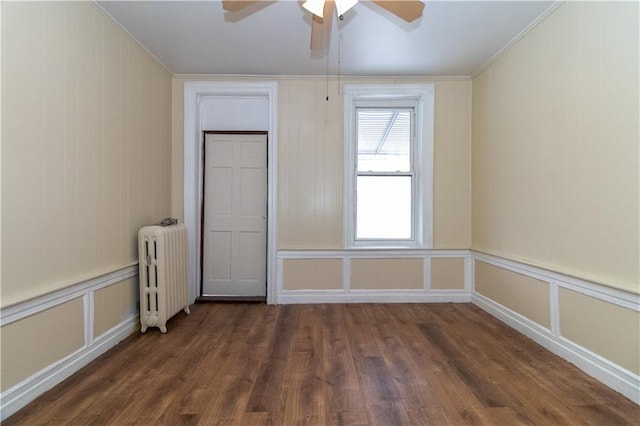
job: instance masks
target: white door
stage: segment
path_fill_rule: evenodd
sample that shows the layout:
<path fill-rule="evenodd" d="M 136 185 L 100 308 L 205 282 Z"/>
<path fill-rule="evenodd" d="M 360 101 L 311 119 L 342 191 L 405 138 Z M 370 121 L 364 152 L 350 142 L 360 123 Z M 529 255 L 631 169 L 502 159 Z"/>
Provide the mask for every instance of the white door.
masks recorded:
<path fill-rule="evenodd" d="M 266 273 L 267 175 L 267 134 L 219 134 L 205 133 L 205 140 L 203 250 L 202 267 L 203 284 L 202 296 L 266 296 Z"/>

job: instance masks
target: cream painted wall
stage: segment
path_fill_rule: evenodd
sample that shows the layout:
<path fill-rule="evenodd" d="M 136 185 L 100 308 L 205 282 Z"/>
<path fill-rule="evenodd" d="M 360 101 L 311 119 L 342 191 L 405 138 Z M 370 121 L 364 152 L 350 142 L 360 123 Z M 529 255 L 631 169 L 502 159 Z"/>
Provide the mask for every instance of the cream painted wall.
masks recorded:
<path fill-rule="evenodd" d="M 343 128 L 343 98 L 336 78 L 330 78 L 327 92 L 327 78 L 292 78 L 278 77 L 279 159 L 278 184 L 278 243 L 279 249 L 343 249 L 342 228 Z M 436 89 L 435 101 L 434 186 L 434 248 L 469 248 L 471 235 L 470 226 L 470 144 L 471 82 L 467 80 L 440 80 L 400 78 L 344 78 L 339 80 L 341 84 L 366 83 L 401 83 L 434 82 Z M 230 78 L 177 76 L 173 78 L 172 216 L 183 217 L 183 118 L 184 81 L 196 79 L 235 81 L 247 81 L 243 77 Z"/>
<path fill-rule="evenodd" d="M 3 2 L 4 24 L 2 31 L 3 116 L 2 145 L 2 307 L 32 298 L 137 261 L 136 236 L 138 228 L 169 215 L 171 194 L 171 74 L 151 58 L 143 49 L 102 14 L 92 2 Z"/>
<path fill-rule="evenodd" d="M 471 81 L 440 81 L 436 82 L 435 105 L 434 171 L 434 248 L 447 249 L 469 248 L 471 244 L 471 122 Z"/>
<path fill-rule="evenodd" d="M 139 293 L 138 278 L 134 277 L 101 289 L 94 293 L 94 316 L 93 323 L 94 327 L 93 336 L 99 336 L 131 317 L 138 313 L 138 305 Z"/>
<path fill-rule="evenodd" d="M 423 268 L 424 262 L 422 258 L 405 258 L 398 257 L 389 259 L 371 258 L 351 259 L 350 289 L 422 289 L 424 286 L 424 272 Z"/>
<path fill-rule="evenodd" d="M 434 82 L 436 87 L 434 190 L 434 248 L 467 248 L 471 246 L 471 202 L 473 206 L 473 248 L 638 292 L 638 4 L 565 3 L 473 81 L 473 122 L 471 115 L 472 81 L 464 80 L 341 78 L 341 84 Z M 142 225 L 168 215 L 183 218 L 183 83 L 192 77 L 173 78 L 88 2 L 50 3 L 2 2 L 2 229 L 2 307 L 136 261 L 135 231 Z M 280 249 L 342 249 L 342 99 L 336 78 L 329 78 L 329 102 L 324 78 L 279 78 L 280 180 Z M 2 391 L 78 349 L 83 343 L 82 303 L 78 299 L 2 327 Z M 637 313 L 561 289 L 560 318 L 562 335 L 637 373 Z M 547 284 L 480 263 L 476 264 L 476 291 L 548 327 L 550 314 Z M 387 282 L 418 288 L 422 285 L 422 261 L 411 259 L 357 259 L 352 270 L 353 288 L 381 288 Z M 341 288 L 341 261 L 335 259 L 285 260 L 285 289 Z M 101 334 L 135 309 L 134 278 L 95 292 L 94 335 Z M 462 274 L 459 259 L 432 259 L 432 284 L 439 289 Z M 325 282 L 299 279 L 318 269 L 331 278 Z M 25 352 L 46 356 L 23 363 Z M 51 334 L 49 329 L 63 329 L 65 334 Z M 473 165 L 470 150 L 473 133 Z"/>
<path fill-rule="evenodd" d="M 463 290 L 464 288 L 465 266 L 465 259 L 461 258 L 432 258 L 430 262 L 430 269 L 431 289 L 454 289 Z"/>
<path fill-rule="evenodd" d="M 327 102 L 327 81 L 320 79 L 286 79 L 278 82 L 278 118 L 279 122 L 278 181 L 278 247 L 282 249 L 330 249 L 343 248 L 342 224 L 343 132 L 343 98 L 337 92 L 337 83 L 332 81 Z"/>
<path fill-rule="evenodd" d="M 475 291 L 547 328 L 551 328 L 550 299 L 550 290 L 547 282 L 542 281 L 479 261 L 475 261 Z"/>
<path fill-rule="evenodd" d="M 565 2 L 494 63 L 473 80 L 472 170 L 473 192 L 473 249 L 515 260 L 640 294 L 639 274 L 640 242 L 639 219 L 639 95 L 639 4 L 635 2 Z"/>
<path fill-rule="evenodd" d="M 619 306 L 563 288 L 559 290 L 559 312 L 560 332 L 562 336 L 587 348 L 640 376 L 640 312 Z"/>
<path fill-rule="evenodd" d="M 171 74 L 114 24 L 91 2 L 3 2 L 2 53 L 2 293 L 2 308 L 16 304 L 137 263 L 137 229 L 167 216 L 170 212 L 171 158 Z M 92 298 L 78 298 L 3 326 L 1 330 L 2 352 L 2 392 L 79 350 L 95 350 L 93 337 L 103 336 L 114 327 L 129 324 L 137 309 L 137 278 L 132 278 L 95 291 Z"/>
<path fill-rule="evenodd" d="M 283 262 L 283 288 L 286 290 L 314 289 L 323 290 L 334 290 L 343 288 L 343 263 L 342 259 L 285 259 Z"/>
<path fill-rule="evenodd" d="M 0 339 L 2 343 L 1 362 L 1 388 L 2 392 L 55 362 L 81 348 L 84 344 L 83 309 L 82 299 L 78 298 L 40 313 L 2 327 L 0 333 Z"/>

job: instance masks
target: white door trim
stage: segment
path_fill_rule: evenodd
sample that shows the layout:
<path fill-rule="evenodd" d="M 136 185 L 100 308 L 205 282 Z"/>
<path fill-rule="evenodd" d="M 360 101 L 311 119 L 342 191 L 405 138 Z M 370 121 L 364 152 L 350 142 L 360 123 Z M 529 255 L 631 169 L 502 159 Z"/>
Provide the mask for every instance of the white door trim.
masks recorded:
<path fill-rule="evenodd" d="M 199 284 L 201 280 L 199 267 L 201 230 L 200 209 L 202 198 L 202 176 L 203 130 L 215 130 L 202 128 L 201 101 L 205 98 L 213 98 L 236 99 L 257 98 L 265 99 L 268 104 L 268 129 L 268 144 L 267 149 L 268 155 L 267 256 L 267 303 L 272 304 L 277 303 L 275 289 L 277 237 L 277 124 L 277 82 L 226 82 L 204 81 L 186 81 L 184 85 L 184 221 L 187 227 L 188 247 L 188 280 L 190 303 L 194 302 L 199 293 Z M 230 129 L 214 129 L 218 130 L 232 130 Z"/>

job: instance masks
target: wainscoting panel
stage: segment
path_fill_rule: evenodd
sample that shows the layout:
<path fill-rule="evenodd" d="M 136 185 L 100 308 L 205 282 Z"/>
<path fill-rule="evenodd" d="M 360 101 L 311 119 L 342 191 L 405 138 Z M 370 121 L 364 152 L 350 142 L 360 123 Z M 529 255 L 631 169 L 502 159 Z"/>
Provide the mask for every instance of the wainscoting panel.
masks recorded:
<path fill-rule="evenodd" d="M 473 303 L 509 325 L 636 403 L 640 405 L 640 385 L 638 348 L 640 344 L 640 295 L 605 286 L 514 261 L 473 251 L 475 266 L 475 282 L 471 298 Z M 526 280 L 535 287 L 546 286 L 546 297 L 528 298 L 529 307 L 517 302 L 522 295 L 513 290 L 512 286 L 526 286 Z M 478 278 L 482 273 L 477 269 L 489 267 L 498 271 L 494 278 L 482 277 L 484 287 L 480 292 Z M 486 289 L 497 284 L 506 287 L 500 292 L 499 301 L 494 299 Z M 540 318 L 541 313 L 545 313 L 549 318 Z M 508 295 L 516 296 L 515 303 Z"/>
<path fill-rule="evenodd" d="M 469 250 L 341 251 L 301 251 L 278 251 L 276 278 L 277 303 L 466 303 L 470 301 L 623 395 L 640 405 L 640 381 L 637 348 L 640 344 L 640 295 L 622 291 L 510 260 Z M 72 312 L 71 319 L 84 323 L 73 334 L 72 342 L 64 347 L 67 352 L 27 377 L 14 378 L 0 394 L 1 419 L 6 418 L 114 346 L 139 328 L 136 298 L 131 294 L 137 283 L 138 265 L 130 265 L 47 295 L 2 309 L 0 316 L 3 333 L 23 321 L 29 321 L 56 309 Z M 535 312 L 547 312 L 548 318 L 535 320 L 519 311 L 519 307 L 500 297 L 500 301 L 478 291 L 475 286 L 476 267 L 478 263 L 497 268 L 504 274 L 527 278 L 548 287 L 548 297 L 534 300 L 530 303 L 549 305 L 531 308 Z M 360 259 L 416 259 L 422 263 L 423 288 L 403 289 L 354 289 L 351 285 L 352 261 Z"/>
<path fill-rule="evenodd" d="M 421 303 L 470 302 L 471 275 L 472 259 L 469 250 L 355 250 L 309 251 L 278 251 L 278 270 L 285 273 L 278 273 L 277 286 L 277 303 Z M 442 262 L 449 259 L 455 262 L 446 265 L 447 277 L 456 279 L 460 282 L 442 282 L 443 274 L 438 274 L 439 288 L 431 288 L 431 265 L 432 259 Z M 296 275 L 288 272 L 295 263 Z M 338 288 L 338 278 L 341 284 Z"/>
<path fill-rule="evenodd" d="M 8 354 L 15 357 L 19 356 L 27 364 L 21 372 L 3 372 L 3 387 L 0 396 L 0 420 L 4 420 L 37 397 L 65 379 L 139 329 L 137 298 L 133 294 L 133 289 L 137 289 L 138 267 L 136 263 L 37 298 L 3 308 L 0 314 L 2 331 L 3 355 Z M 34 360 L 33 351 L 39 349 L 50 357 Z M 36 327 L 31 333 L 27 331 Z"/>

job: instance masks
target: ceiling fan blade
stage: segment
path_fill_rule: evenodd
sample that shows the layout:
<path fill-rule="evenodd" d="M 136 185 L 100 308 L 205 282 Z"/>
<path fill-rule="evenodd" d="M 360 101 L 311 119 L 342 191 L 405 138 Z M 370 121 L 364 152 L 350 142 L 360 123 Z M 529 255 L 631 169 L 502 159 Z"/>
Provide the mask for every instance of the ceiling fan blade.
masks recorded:
<path fill-rule="evenodd" d="M 326 50 L 329 46 L 334 7 L 335 5 L 334 1 L 329 0 L 324 3 L 323 18 L 313 15 L 311 37 L 311 42 L 310 46 L 311 50 Z"/>
<path fill-rule="evenodd" d="M 230 12 L 236 12 L 245 8 L 246 7 L 258 2 L 259 0 L 224 0 L 222 2 L 223 10 Z"/>
<path fill-rule="evenodd" d="M 419 0 L 372 0 L 378 5 L 408 22 L 411 22 L 422 16 L 422 14 L 424 7 L 424 3 Z"/>

